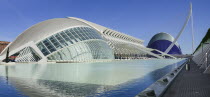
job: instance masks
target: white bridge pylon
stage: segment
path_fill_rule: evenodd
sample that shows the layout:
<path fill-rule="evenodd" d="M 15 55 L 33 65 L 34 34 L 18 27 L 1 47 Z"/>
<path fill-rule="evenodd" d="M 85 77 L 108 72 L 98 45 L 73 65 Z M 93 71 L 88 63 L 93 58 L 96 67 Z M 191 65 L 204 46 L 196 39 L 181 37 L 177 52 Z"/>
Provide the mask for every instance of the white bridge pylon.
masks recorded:
<path fill-rule="evenodd" d="M 170 45 L 170 46 L 165 50 L 165 53 L 167 54 L 170 51 L 180 36 L 182 34 L 186 26 L 187 25 L 190 18 L 192 18 L 192 3 L 190 3 L 190 11 L 189 11 L 189 14 L 185 22 L 184 25 L 174 40 Z M 194 36 L 192 31 L 192 36 L 193 38 L 192 39 L 193 39 L 193 43 L 194 43 Z M 192 48 L 194 44 L 192 44 Z M 192 29 L 193 29 L 193 28 Z M 192 30 L 193 31 L 193 30 Z M 193 49 L 193 48 L 192 49 Z"/>

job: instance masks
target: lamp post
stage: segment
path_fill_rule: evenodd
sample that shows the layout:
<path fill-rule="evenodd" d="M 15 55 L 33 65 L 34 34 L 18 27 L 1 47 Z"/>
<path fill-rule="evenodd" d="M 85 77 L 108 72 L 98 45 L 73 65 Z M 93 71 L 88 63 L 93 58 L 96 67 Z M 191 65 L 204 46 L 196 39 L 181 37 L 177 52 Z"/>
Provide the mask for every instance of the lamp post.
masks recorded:
<path fill-rule="evenodd" d="M 208 57 L 210 49 L 209 51 L 208 49 L 208 52 L 206 54 L 206 64 L 205 67 L 206 65 L 205 70 L 203 73 L 210 74 L 210 68 L 208 64 Z"/>
<path fill-rule="evenodd" d="M 209 52 L 210 50 L 208 50 L 206 54 L 206 69 L 208 66 L 208 58 Z"/>
<path fill-rule="evenodd" d="M 207 68 L 208 62 L 208 55 L 207 54 L 209 53 L 206 53 L 206 63 L 205 68 Z"/>

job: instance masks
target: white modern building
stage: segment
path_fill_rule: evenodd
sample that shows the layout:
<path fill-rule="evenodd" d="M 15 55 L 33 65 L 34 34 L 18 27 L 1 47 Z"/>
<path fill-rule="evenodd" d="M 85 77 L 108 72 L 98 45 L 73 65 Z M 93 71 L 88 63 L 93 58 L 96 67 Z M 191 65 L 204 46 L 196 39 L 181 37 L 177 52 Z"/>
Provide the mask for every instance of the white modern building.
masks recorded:
<path fill-rule="evenodd" d="M 99 25 L 85 20 L 73 17 L 69 17 L 67 18 L 57 18 L 44 21 L 34 25 L 26 30 L 22 33 L 12 42 L 4 49 L 0 55 L 0 61 L 3 61 L 5 59 L 8 48 L 9 48 L 9 56 L 14 58 L 15 62 L 52 62 L 50 61 L 59 62 L 79 62 L 99 60 L 104 60 L 125 59 L 135 59 L 143 57 L 163 58 L 164 55 L 171 56 L 157 50 L 155 50 L 159 52 L 163 55 L 159 55 L 152 53 L 153 49 L 146 48 L 143 44 L 144 41 L 125 34 L 119 32 Z"/>

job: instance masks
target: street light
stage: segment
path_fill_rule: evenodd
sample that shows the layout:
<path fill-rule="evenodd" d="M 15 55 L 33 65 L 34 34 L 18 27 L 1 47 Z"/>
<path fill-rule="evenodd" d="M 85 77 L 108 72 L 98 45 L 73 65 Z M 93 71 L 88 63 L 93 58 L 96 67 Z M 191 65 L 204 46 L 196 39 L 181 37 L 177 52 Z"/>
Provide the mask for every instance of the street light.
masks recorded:
<path fill-rule="evenodd" d="M 206 69 L 208 66 L 208 57 L 210 50 L 208 50 L 206 54 Z"/>

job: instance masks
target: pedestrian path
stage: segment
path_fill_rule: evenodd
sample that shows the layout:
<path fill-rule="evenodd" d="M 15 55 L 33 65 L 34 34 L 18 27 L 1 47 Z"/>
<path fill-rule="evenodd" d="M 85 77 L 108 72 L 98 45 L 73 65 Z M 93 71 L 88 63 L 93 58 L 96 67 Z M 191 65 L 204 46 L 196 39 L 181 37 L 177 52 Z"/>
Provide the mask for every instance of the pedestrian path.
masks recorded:
<path fill-rule="evenodd" d="M 199 67 L 193 62 L 189 62 L 191 63 L 187 63 L 190 65 L 190 69 L 188 72 L 184 67 L 179 74 L 174 80 L 172 83 L 165 92 L 163 96 L 161 97 L 210 97 L 210 74 L 203 74 L 204 69 L 199 69 Z"/>

